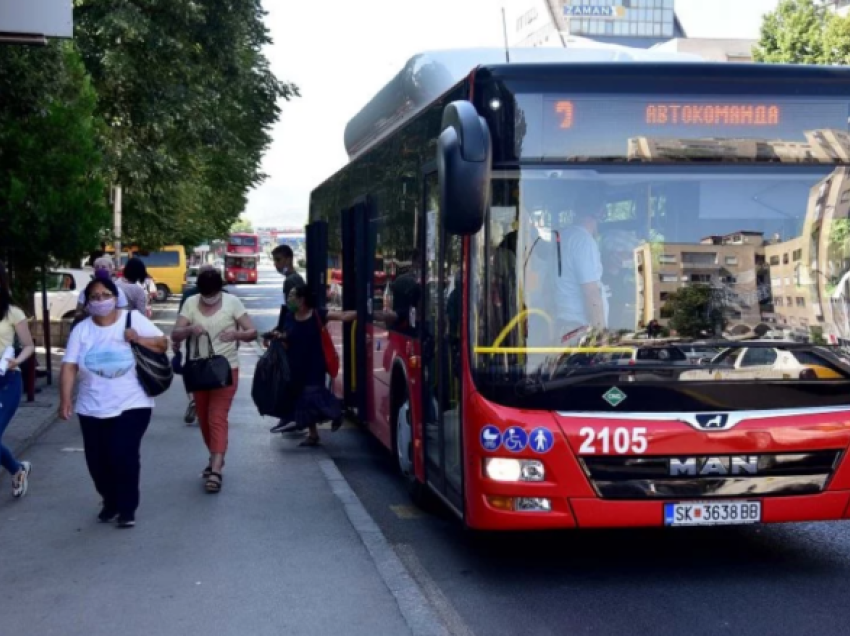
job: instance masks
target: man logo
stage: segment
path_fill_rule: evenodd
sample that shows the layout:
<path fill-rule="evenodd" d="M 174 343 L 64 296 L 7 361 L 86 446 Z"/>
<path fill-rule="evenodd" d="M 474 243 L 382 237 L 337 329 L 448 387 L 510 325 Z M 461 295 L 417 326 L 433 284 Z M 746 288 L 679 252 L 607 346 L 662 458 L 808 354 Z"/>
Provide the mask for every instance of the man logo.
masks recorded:
<path fill-rule="evenodd" d="M 696 414 L 696 420 L 699 427 L 704 430 L 723 430 L 726 426 L 728 422 L 728 415 L 724 414 Z"/>
<path fill-rule="evenodd" d="M 757 475 L 759 471 L 759 456 L 733 456 L 731 457 L 705 457 L 671 458 L 669 462 L 669 468 L 668 475 L 673 476 L 708 477 L 737 476 L 748 476 Z"/>

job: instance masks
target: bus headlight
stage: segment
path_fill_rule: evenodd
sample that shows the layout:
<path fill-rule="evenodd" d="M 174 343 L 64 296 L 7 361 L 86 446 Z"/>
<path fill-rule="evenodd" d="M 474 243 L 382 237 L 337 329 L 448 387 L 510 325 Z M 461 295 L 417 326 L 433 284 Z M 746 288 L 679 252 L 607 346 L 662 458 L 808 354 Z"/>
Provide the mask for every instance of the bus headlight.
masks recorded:
<path fill-rule="evenodd" d="M 545 470 L 542 462 L 535 460 L 531 460 L 504 458 L 485 458 L 485 473 L 491 480 L 502 482 L 537 482 L 544 481 L 545 477 Z"/>

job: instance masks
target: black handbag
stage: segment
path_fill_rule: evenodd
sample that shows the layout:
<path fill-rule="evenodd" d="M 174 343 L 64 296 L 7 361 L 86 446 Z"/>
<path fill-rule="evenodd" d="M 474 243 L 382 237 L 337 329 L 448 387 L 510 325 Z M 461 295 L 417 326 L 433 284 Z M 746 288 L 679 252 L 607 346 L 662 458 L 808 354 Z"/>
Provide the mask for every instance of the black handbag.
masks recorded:
<path fill-rule="evenodd" d="M 173 380 L 173 370 L 167 354 L 155 352 L 140 344 L 131 342 L 130 346 L 135 359 L 137 376 L 144 391 L 150 397 L 156 397 L 166 392 L 170 387 Z M 128 310 L 126 316 L 125 329 L 131 329 L 131 317 L 132 311 Z"/>
<path fill-rule="evenodd" d="M 233 380 L 231 367 L 226 357 L 214 353 L 212 341 L 207 332 L 198 337 L 190 339 L 187 349 L 188 354 L 186 360 L 183 364 L 183 376 L 185 388 L 188 393 L 193 393 L 197 391 L 206 391 L 219 389 L 232 386 Z M 200 342 L 201 338 L 206 338 L 208 346 L 207 357 L 200 357 Z M 195 344 L 194 353 L 191 344 L 193 340 Z"/>

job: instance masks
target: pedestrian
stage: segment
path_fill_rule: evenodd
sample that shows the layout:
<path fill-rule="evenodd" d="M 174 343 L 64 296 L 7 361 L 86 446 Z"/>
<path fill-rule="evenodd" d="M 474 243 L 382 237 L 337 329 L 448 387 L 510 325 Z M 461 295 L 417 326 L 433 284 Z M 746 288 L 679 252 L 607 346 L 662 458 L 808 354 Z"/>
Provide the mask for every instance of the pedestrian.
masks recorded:
<path fill-rule="evenodd" d="M 24 312 L 18 307 L 12 304 L 9 276 L 4 265 L 0 262 L 0 360 L 6 367 L 5 371 L 0 377 L 0 463 L 13 477 L 13 496 L 18 499 L 26 495 L 28 488 L 28 481 L 32 468 L 31 463 L 26 461 L 18 461 L 7 447 L 2 444 L 2 436 L 16 413 L 19 406 L 23 389 L 20 367 L 34 352 L 33 342 Z M 18 355 L 14 355 L 14 343 L 16 335 L 22 348 Z"/>
<path fill-rule="evenodd" d="M 105 256 L 101 256 L 94 261 L 94 271 L 93 280 L 113 280 L 115 267 L 111 258 Z M 87 309 L 88 304 L 85 289 L 79 293 L 77 308 L 73 325 L 74 327 L 88 316 Z M 116 305 L 118 309 L 122 309 L 128 307 L 128 300 L 123 289 L 118 288 L 118 293 Z"/>
<path fill-rule="evenodd" d="M 228 416 L 238 385 L 239 374 L 238 341 L 249 342 L 256 339 L 257 333 L 252 321 L 241 302 L 236 296 L 223 293 L 224 282 L 220 273 L 212 269 L 199 273 L 197 285 L 199 294 L 189 298 L 184 305 L 172 334 L 173 341 L 178 344 L 190 337 L 196 339 L 206 333 L 209 337 L 216 355 L 225 356 L 230 366 L 233 380 L 231 386 L 213 390 L 197 391 L 194 395 L 197 413 L 204 441 L 210 453 L 209 462 L 202 474 L 207 492 L 218 493 L 222 487 L 222 474 L 228 442 L 229 425 Z"/>
<path fill-rule="evenodd" d="M 137 376 L 135 359 L 130 343 L 137 343 L 153 351 L 164 354 L 168 344 L 164 334 L 140 312 L 130 311 L 131 328 L 126 328 L 128 311 L 117 309 L 118 288 L 112 280 L 96 279 L 87 286 L 85 292 L 88 317 L 71 332 L 60 374 L 60 418 L 70 420 L 74 407 L 72 396 L 75 381 L 80 377 L 75 409 L 81 423 L 86 461 L 92 480 L 103 501 L 98 520 L 103 523 L 117 520 L 118 528 L 132 528 L 135 524 L 135 514 L 139 504 L 140 445 L 151 419 L 154 400 L 145 393 Z"/>
<path fill-rule="evenodd" d="M 272 252 L 274 266 L 279 273 L 284 276 L 282 304 L 279 315 L 278 324 L 272 334 L 276 335 L 282 333 L 285 325 L 288 312 L 287 302 L 294 287 L 305 284 L 304 278 L 296 270 L 294 266 L 294 253 L 291 247 L 287 245 L 279 245 Z M 295 424 L 288 418 L 282 418 L 277 424 L 270 429 L 270 433 L 285 433 L 295 429 Z"/>
<path fill-rule="evenodd" d="M 184 421 L 189 427 L 195 424 L 197 415 L 195 399 L 191 393 L 187 393 L 188 403 L 184 416 Z M 186 288 L 183 292 L 178 309 L 178 314 L 181 312 L 185 304 L 188 299 L 199 294 L 198 286 L 197 284 Z M 173 342 L 172 349 L 175 356 L 179 356 L 181 364 L 183 356 L 182 343 Z M 202 264 L 198 270 L 198 275 L 206 271 L 217 271 L 213 265 L 209 264 Z M 222 289 L 224 293 L 228 293 L 226 289 Z"/>
<path fill-rule="evenodd" d="M 355 311 L 340 312 L 316 309 L 313 295 L 307 285 L 301 283 L 291 290 L 288 302 L 288 315 L 282 331 L 279 336 L 284 342 L 289 359 L 293 361 L 290 367 L 290 377 L 293 388 L 294 402 L 294 428 L 298 430 L 308 429 L 309 435 L 299 446 L 314 447 L 320 445 L 317 424 L 331 420 L 333 432 L 337 431 L 342 423 L 342 413 L 339 401 L 326 386 L 327 369 L 322 342 L 322 330 L 329 321 L 353 322 L 357 315 Z"/>
<path fill-rule="evenodd" d="M 137 257 L 132 257 L 127 262 L 123 270 L 123 279 L 119 279 L 116 283 L 119 290 L 124 292 L 128 302 L 128 309 L 137 311 L 148 317 L 149 297 L 145 287 L 148 276 L 144 262 Z"/>

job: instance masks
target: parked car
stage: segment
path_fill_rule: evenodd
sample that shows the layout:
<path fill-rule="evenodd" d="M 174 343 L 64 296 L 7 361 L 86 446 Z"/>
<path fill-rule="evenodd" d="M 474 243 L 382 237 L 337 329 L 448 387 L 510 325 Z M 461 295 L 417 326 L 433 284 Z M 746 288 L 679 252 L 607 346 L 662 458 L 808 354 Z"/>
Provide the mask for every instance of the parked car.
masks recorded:
<path fill-rule="evenodd" d="M 192 266 L 187 269 L 186 280 L 183 286 L 183 291 L 184 291 L 197 285 L 197 280 L 199 269 L 200 268 L 196 266 Z"/>
<path fill-rule="evenodd" d="M 681 380 L 701 381 L 706 380 L 768 380 L 791 379 L 840 379 L 846 377 L 844 373 L 828 360 L 809 350 L 775 347 L 750 347 L 742 346 L 727 349 L 718 355 L 703 369 L 684 372 L 680 377 Z"/>
<path fill-rule="evenodd" d="M 74 269 L 57 269 L 47 272 L 47 291 L 48 309 L 51 319 L 58 319 L 70 317 L 75 313 L 80 292 L 85 288 L 92 279 L 93 274 L 92 270 Z M 43 320 L 41 289 L 39 289 L 34 296 L 35 316 L 37 320 Z"/>

